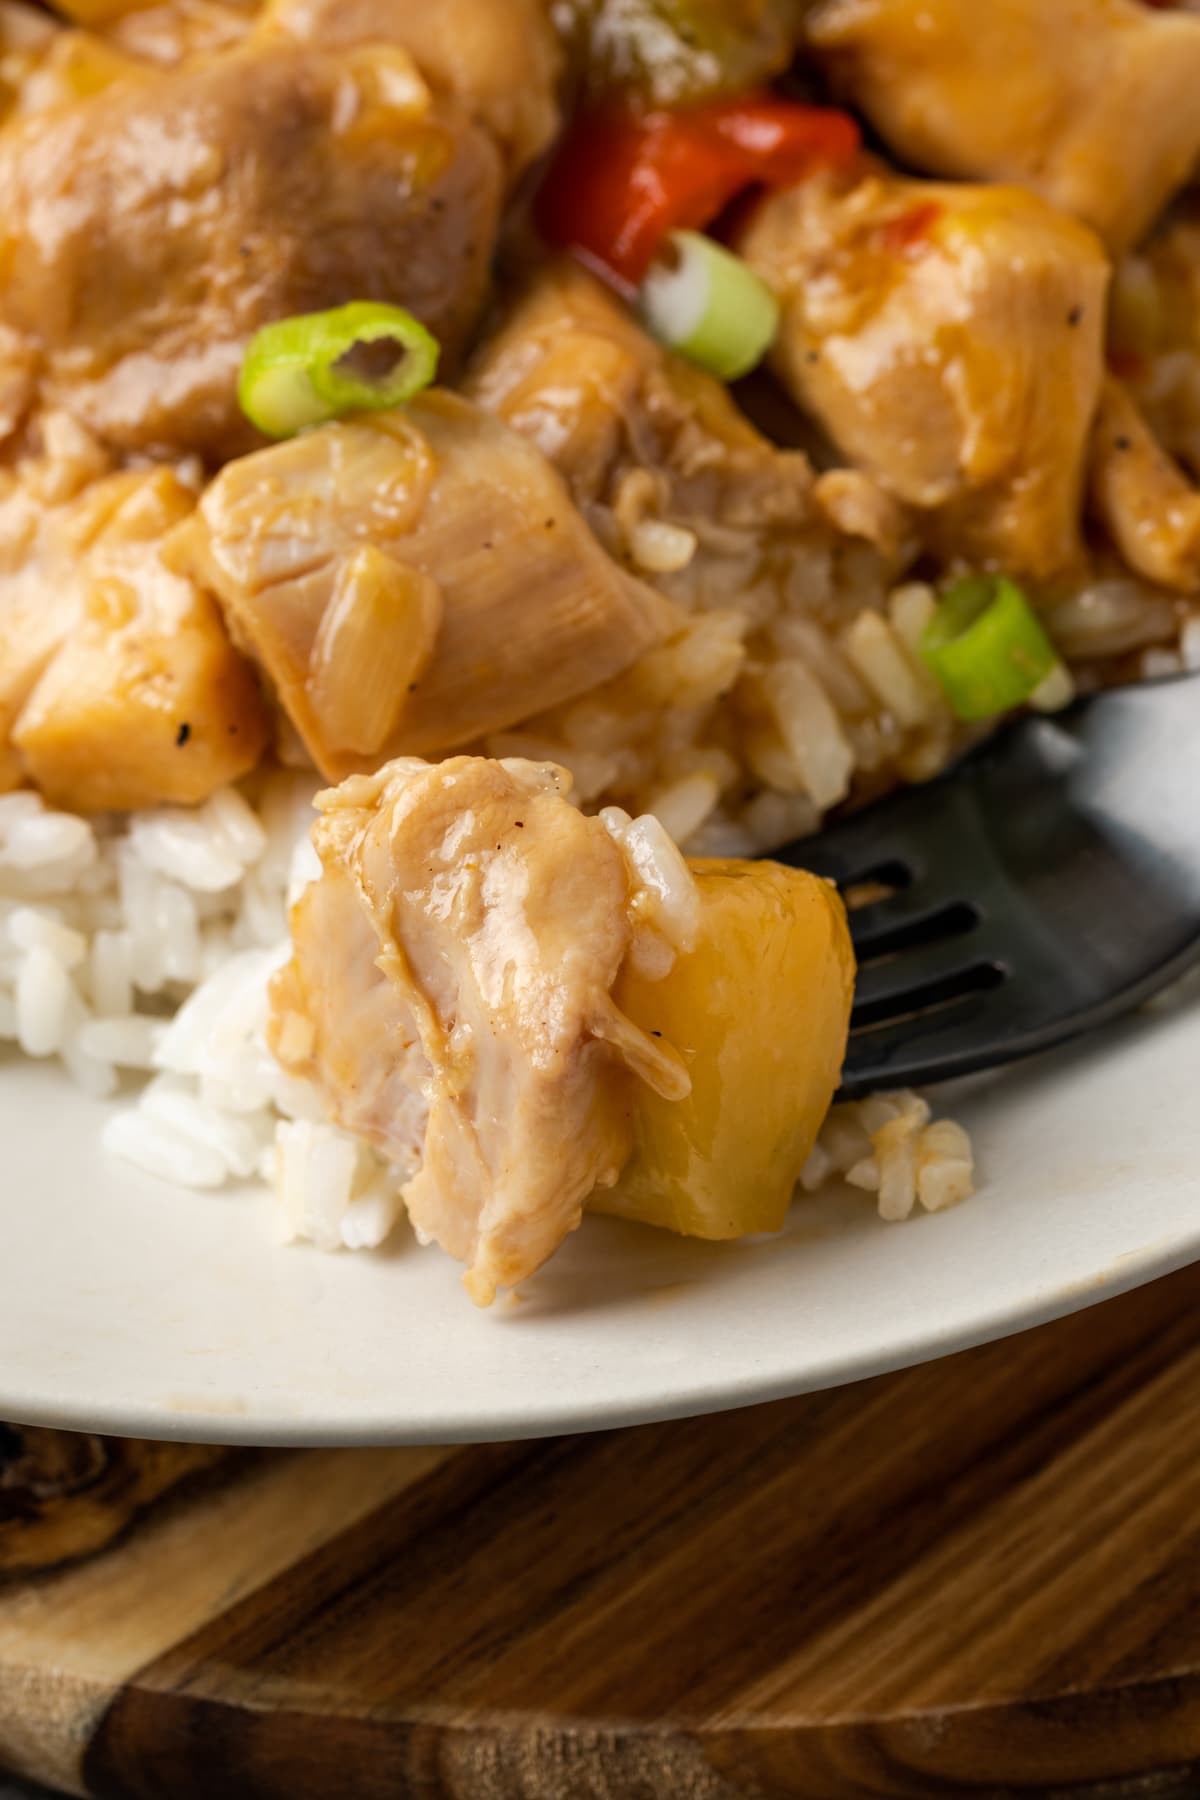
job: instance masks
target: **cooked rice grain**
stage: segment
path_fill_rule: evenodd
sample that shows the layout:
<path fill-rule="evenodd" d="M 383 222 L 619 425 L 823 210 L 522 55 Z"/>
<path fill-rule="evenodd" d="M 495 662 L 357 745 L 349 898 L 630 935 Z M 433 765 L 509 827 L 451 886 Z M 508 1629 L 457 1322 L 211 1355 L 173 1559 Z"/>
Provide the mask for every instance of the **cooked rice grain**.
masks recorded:
<path fill-rule="evenodd" d="M 835 1176 L 841 1176 L 847 1184 L 876 1195 L 879 1215 L 887 1221 L 908 1219 L 917 1204 L 927 1211 L 938 1211 L 970 1196 L 975 1190 L 973 1153 L 967 1132 L 952 1120 L 930 1121 L 930 1105 L 916 1093 L 903 1091 L 833 1107 L 801 1176 L 801 1187 L 812 1193 Z"/>

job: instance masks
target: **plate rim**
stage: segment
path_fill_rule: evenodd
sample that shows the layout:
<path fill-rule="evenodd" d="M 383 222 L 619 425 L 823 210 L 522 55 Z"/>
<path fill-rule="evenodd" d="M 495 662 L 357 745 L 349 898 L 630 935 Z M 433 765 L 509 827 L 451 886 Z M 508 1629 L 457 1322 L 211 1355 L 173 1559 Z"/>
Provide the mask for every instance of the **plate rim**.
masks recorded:
<path fill-rule="evenodd" d="M 178 1407 L 147 1408 L 81 1404 L 68 1397 L 58 1404 L 7 1396 L 0 1373 L 0 1419 L 17 1425 L 132 1438 L 235 1447 L 292 1448 L 426 1447 L 511 1442 L 657 1424 L 738 1410 L 825 1391 L 908 1369 L 1021 1333 L 1112 1299 L 1200 1260 L 1200 1216 L 1193 1234 L 1124 1254 L 1102 1274 L 1036 1292 L 1020 1303 L 1005 1303 L 964 1323 L 928 1333 L 912 1332 L 883 1349 L 809 1363 L 802 1377 L 743 1375 L 720 1385 L 673 1391 L 660 1403 L 645 1399 L 624 1403 L 603 1400 L 548 1407 L 542 1414 L 460 1410 L 439 1426 L 388 1425 L 383 1417 L 351 1424 L 335 1415 L 270 1416 Z"/>

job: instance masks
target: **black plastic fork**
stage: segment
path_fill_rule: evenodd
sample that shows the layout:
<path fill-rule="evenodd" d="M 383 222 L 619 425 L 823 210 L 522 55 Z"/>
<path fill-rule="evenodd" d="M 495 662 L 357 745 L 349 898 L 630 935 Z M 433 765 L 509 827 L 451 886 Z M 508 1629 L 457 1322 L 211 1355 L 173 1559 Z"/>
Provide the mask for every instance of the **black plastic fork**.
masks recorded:
<path fill-rule="evenodd" d="M 1027 717 L 1009 726 L 949 774 L 866 809 L 774 855 L 834 880 L 846 893 L 869 883 L 887 895 L 850 910 L 851 928 L 860 967 L 842 1090 L 847 1098 L 875 1089 L 926 1083 L 1007 1063 L 1092 1030 L 1140 1004 L 1200 959 L 1200 677 L 1190 675 L 1107 692 L 1053 717 Z"/>

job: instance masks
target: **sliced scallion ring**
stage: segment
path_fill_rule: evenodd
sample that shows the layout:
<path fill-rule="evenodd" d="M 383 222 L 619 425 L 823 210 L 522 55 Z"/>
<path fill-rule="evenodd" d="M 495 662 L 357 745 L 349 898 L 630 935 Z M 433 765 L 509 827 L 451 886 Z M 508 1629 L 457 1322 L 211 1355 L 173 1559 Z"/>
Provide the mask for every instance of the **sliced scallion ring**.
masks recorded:
<path fill-rule="evenodd" d="M 770 290 L 741 259 L 707 236 L 691 230 L 672 231 L 638 292 L 639 311 L 650 332 L 662 343 L 688 357 L 724 381 L 732 381 L 748 373 L 760 361 L 777 333 L 779 308 Z"/>
<path fill-rule="evenodd" d="M 271 438 L 282 438 L 354 411 L 385 410 L 399 406 L 430 384 L 436 374 L 439 352 L 437 340 L 407 310 L 380 302 L 356 301 L 325 312 L 294 316 L 265 326 L 250 340 L 238 380 L 238 402 L 250 422 Z M 380 345 L 378 373 L 370 366 L 366 346 Z"/>
<path fill-rule="evenodd" d="M 975 575 L 956 580 L 945 591 L 920 640 L 920 654 L 939 681 L 958 717 L 969 722 L 995 717 L 1027 701 L 1060 663 L 1056 652 L 1020 587 L 1006 576 Z"/>

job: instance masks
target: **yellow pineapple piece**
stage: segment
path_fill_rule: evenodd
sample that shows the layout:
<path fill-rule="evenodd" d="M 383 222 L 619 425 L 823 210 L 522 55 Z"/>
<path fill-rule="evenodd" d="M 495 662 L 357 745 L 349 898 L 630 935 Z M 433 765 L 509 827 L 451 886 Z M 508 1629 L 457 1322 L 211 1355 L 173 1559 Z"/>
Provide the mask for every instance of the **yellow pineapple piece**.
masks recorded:
<path fill-rule="evenodd" d="M 709 1239 L 723 1239 L 778 1229 L 838 1083 L 848 1029 L 855 965 L 842 902 L 832 886 L 806 873 L 767 861 L 696 859 L 690 864 L 701 894 L 700 926 L 694 950 L 679 956 L 666 978 L 652 982 L 626 968 L 613 991 L 620 1008 L 636 1023 L 678 1049 L 691 1075 L 692 1091 L 683 1101 L 668 1101 L 641 1085 L 635 1110 L 635 1148 L 615 1187 L 594 1194 L 591 1209 Z"/>

